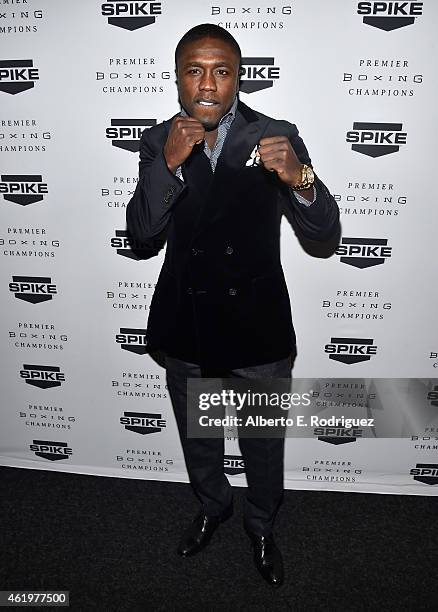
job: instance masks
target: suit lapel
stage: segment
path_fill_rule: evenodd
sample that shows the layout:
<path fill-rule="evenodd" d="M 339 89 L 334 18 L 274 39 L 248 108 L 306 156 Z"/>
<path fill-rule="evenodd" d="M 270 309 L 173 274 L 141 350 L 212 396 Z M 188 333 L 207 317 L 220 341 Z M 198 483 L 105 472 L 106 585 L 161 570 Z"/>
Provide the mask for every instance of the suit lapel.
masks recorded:
<path fill-rule="evenodd" d="M 218 218 L 224 214 L 229 199 L 227 195 L 238 172 L 244 168 L 246 162 L 265 131 L 271 119 L 258 115 L 243 103 L 239 102 L 234 120 L 227 135 L 225 142 L 217 163 L 214 175 L 210 179 L 210 189 L 204 192 L 204 203 L 195 235 L 199 235 L 204 229 Z M 209 165 L 208 158 L 203 154 Z"/>
<path fill-rule="evenodd" d="M 210 187 L 213 178 L 213 174 L 210 163 L 207 157 L 204 153 L 204 145 L 201 144 L 194 147 L 191 154 L 182 165 L 182 172 L 184 180 L 189 185 L 194 186 L 198 192 L 198 196 L 203 200 Z"/>
<path fill-rule="evenodd" d="M 219 158 L 214 177 L 214 182 L 221 183 L 226 179 L 226 174 L 243 168 L 255 146 L 259 141 L 270 120 L 266 117 L 258 115 L 243 103 L 239 102 L 237 109 L 235 118 L 225 141 L 223 149 Z"/>

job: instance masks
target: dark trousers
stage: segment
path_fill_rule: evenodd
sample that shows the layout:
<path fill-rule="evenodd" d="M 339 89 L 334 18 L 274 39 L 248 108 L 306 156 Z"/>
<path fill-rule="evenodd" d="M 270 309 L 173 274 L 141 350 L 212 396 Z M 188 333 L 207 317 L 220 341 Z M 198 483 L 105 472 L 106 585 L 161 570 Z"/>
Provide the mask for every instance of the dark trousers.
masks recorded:
<path fill-rule="evenodd" d="M 232 504 L 232 488 L 224 472 L 224 438 L 187 438 L 187 411 L 191 409 L 187 404 L 187 378 L 201 378 L 201 368 L 197 365 L 167 356 L 166 361 L 167 382 L 180 436 L 189 478 L 195 493 L 202 505 L 202 510 L 209 516 L 219 516 Z M 244 523 L 247 529 L 255 534 L 267 536 L 271 533 L 275 517 L 283 497 L 284 452 L 284 437 L 276 438 L 242 438 L 238 440 L 244 462 L 248 488 L 244 508 Z M 276 378 L 291 379 L 291 357 L 282 360 L 268 364 L 233 370 L 226 374 L 229 378 L 236 377 L 255 380 Z"/>

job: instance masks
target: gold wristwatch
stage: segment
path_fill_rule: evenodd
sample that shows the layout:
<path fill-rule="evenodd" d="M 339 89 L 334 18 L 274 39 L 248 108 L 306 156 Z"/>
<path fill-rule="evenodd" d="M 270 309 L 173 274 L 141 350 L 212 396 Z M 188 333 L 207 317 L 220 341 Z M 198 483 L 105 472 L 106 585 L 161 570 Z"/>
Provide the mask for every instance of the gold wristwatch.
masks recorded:
<path fill-rule="evenodd" d="M 313 185 L 315 178 L 314 172 L 310 166 L 303 164 L 302 169 L 301 182 L 297 185 L 291 187 L 292 190 L 296 191 L 300 191 L 308 189 Z"/>

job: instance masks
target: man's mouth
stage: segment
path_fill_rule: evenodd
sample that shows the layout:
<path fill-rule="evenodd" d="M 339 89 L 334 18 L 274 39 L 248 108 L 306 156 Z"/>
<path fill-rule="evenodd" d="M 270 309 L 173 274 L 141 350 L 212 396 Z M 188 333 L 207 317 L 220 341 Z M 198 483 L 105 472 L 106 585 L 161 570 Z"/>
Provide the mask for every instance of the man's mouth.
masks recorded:
<path fill-rule="evenodd" d="M 198 99 L 200 100 L 196 100 L 196 104 L 198 104 L 205 107 L 210 107 L 220 104 L 216 101 L 214 100 Z"/>

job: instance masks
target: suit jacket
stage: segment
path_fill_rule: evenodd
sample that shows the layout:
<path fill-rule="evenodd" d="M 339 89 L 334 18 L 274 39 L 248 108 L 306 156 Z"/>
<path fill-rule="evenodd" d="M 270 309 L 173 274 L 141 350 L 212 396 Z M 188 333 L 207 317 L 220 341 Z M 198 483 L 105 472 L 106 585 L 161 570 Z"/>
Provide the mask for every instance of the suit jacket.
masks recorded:
<path fill-rule="evenodd" d="M 200 364 L 206 372 L 216 372 L 272 362 L 288 356 L 294 350 L 295 339 L 288 293 L 280 261 L 280 224 L 283 206 L 292 209 L 296 224 L 305 237 L 315 240 L 327 240 L 338 230 L 339 214 L 337 204 L 318 177 L 315 183 L 317 199 L 309 208 L 298 202 L 291 191 L 276 175 L 259 166 L 247 167 L 245 163 L 262 137 L 287 135 L 301 163 L 311 164 L 308 153 L 295 125 L 267 117 L 239 102 L 235 117 L 226 139 L 214 173 L 201 145 L 196 146 L 182 167 L 184 183 L 169 171 L 164 158 L 163 149 L 171 124 L 169 120 L 147 130 L 142 135 L 140 147 L 139 182 L 127 209 L 127 229 L 136 240 L 145 241 L 167 230 L 167 250 L 151 305 L 148 322 L 147 339 L 150 350 L 163 349 L 175 357 Z"/>

